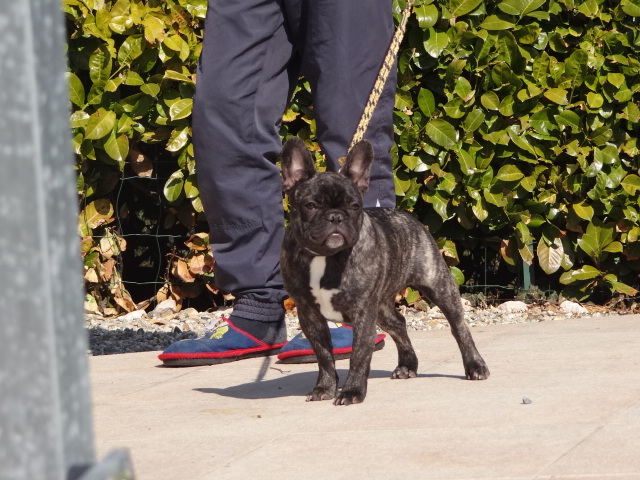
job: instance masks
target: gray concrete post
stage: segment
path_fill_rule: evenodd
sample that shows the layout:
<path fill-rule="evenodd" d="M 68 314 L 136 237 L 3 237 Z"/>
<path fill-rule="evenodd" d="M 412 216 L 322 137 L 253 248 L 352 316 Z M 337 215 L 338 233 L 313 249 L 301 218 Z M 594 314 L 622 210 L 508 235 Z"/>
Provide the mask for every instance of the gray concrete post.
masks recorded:
<path fill-rule="evenodd" d="M 0 479 L 23 480 L 66 479 L 72 467 L 93 464 L 94 454 L 86 349 L 87 341 L 83 325 L 83 296 L 81 263 L 77 235 L 77 198 L 70 139 L 68 90 L 65 74 L 64 25 L 59 1 L 37 0 L 7 1 L 0 8 L 0 354 Z"/>

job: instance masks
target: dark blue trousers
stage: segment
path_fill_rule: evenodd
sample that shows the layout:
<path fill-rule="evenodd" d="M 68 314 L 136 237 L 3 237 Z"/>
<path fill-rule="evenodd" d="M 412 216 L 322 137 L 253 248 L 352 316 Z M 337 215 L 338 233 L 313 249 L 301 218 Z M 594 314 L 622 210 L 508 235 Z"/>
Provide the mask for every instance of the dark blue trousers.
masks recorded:
<path fill-rule="evenodd" d="M 311 85 L 318 139 L 330 169 L 337 170 L 337 160 L 345 155 L 393 35 L 394 30 L 390 0 L 209 0 L 203 50 L 198 72 L 193 117 L 193 133 L 199 189 L 210 228 L 210 239 L 216 263 L 215 278 L 217 286 L 223 291 L 264 302 L 281 302 L 285 297 L 279 272 L 279 253 L 284 231 L 280 172 L 275 163 L 282 147 L 279 131 L 282 117 L 299 76 L 304 75 Z M 393 141 L 392 120 L 396 80 L 393 72 L 365 136 L 374 144 L 376 158 L 369 189 L 365 198 L 365 206 L 396 206 L 390 152 Z"/>

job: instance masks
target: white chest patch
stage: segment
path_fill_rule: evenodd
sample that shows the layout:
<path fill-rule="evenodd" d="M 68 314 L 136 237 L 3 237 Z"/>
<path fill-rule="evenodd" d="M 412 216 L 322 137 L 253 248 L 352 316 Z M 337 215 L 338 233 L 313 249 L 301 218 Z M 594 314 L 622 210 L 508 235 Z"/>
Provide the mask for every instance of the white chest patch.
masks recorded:
<path fill-rule="evenodd" d="M 337 289 L 324 289 L 320 287 L 320 282 L 325 273 L 326 265 L 326 257 L 322 256 L 317 256 L 312 259 L 310 266 L 310 283 L 311 291 L 316 300 L 321 312 L 327 320 L 338 322 L 343 322 L 342 314 L 334 309 L 331 301 L 333 296 L 340 291 Z"/>

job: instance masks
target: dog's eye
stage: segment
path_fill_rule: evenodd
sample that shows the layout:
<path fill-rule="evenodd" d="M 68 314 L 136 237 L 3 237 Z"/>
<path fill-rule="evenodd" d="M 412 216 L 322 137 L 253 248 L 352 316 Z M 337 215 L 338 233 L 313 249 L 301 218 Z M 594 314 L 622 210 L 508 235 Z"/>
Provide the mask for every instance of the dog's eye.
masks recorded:
<path fill-rule="evenodd" d="M 313 210 L 317 209 L 317 205 L 314 203 L 312 202 L 310 202 L 305 205 L 305 208 L 309 210 Z"/>

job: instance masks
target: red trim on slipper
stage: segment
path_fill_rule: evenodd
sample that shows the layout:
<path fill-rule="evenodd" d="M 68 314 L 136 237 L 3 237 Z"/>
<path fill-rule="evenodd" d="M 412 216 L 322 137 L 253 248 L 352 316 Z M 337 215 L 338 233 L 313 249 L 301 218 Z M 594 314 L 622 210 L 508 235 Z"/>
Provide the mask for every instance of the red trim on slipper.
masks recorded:
<path fill-rule="evenodd" d="M 281 352 L 278 356 L 280 360 L 297 356 L 315 355 L 315 352 L 311 349 L 304 350 L 293 350 L 285 352 Z M 343 347 L 339 348 L 333 349 L 333 355 L 347 354 L 353 352 L 353 347 Z M 386 338 L 386 334 L 380 334 L 375 337 L 374 345 L 378 344 Z"/>
<path fill-rule="evenodd" d="M 246 349 L 240 349 L 223 352 L 207 352 L 185 353 L 183 352 L 161 354 L 157 357 L 161 360 L 182 359 L 207 359 L 226 358 L 240 356 L 247 354 L 278 349 L 283 347 L 286 343 L 269 346 L 263 343 L 264 346 L 255 347 Z"/>

